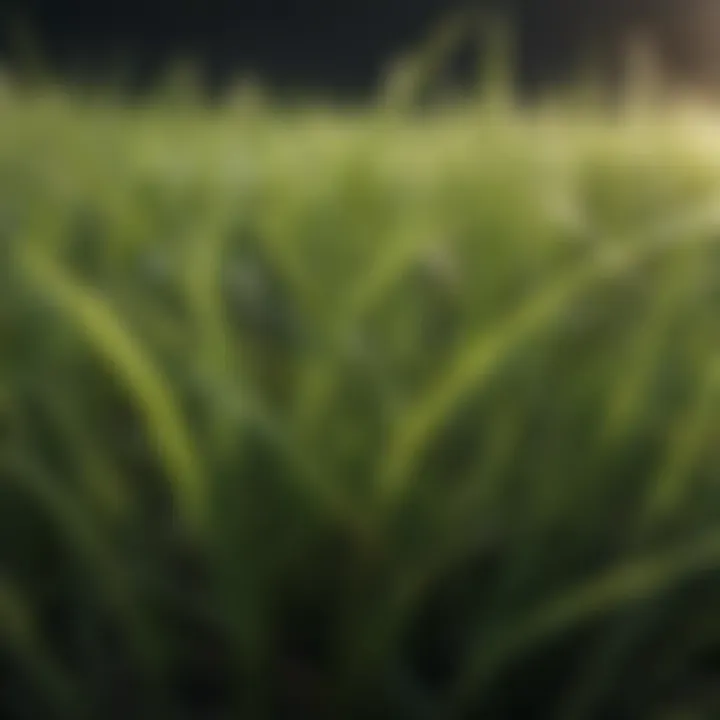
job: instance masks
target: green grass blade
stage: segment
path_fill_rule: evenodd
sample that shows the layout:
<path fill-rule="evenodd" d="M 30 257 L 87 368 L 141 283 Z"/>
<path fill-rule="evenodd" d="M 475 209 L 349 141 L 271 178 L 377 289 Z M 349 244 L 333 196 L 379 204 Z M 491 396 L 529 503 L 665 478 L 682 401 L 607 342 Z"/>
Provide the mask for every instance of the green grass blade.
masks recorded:
<path fill-rule="evenodd" d="M 36 289 L 43 293 L 70 326 L 81 332 L 92 349 L 125 386 L 143 417 L 147 431 L 165 468 L 179 511 L 192 529 L 198 531 L 202 525 L 206 513 L 201 462 L 195 450 L 191 432 L 170 386 L 150 358 L 134 340 L 110 305 L 96 293 L 76 282 L 58 266 L 40 253 L 27 252 L 25 256 L 25 268 Z"/>
<path fill-rule="evenodd" d="M 720 564 L 720 534 L 712 530 L 706 536 L 658 555 L 629 561 L 550 600 L 524 617 L 510 620 L 484 638 L 477 638 L 474 654 L 467 661 L 454 689 L 453 712 L 460 711 L 470 697 L 479 694 L 510 664 L 543 643 L 563 636 L 586 622 L 622 609 L 633 603 L 651 599 L 681 583 L 716 569 Z"/>

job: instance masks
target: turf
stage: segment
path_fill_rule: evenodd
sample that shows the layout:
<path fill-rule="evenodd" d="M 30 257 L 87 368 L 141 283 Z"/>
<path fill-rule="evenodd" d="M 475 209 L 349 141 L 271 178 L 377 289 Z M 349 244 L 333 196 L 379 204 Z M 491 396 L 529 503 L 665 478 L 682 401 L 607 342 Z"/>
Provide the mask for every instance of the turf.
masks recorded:
<path fill-rule="evenodd" d="M 22 95 L 6 91 L 0 101 L 0 648 L 2 717 L 343 718 L 714 718 L 719 712 L 720 564 L 718 423 L 720 419 L 720 137 L 709 115 L 634 111 L 608 118 L 566 102 L 520 112 L 498 98 L 409 113 L 391 103 L 367 108 L 273 107 L 241 100 L 210 109 L 161 101 L 132 107 L 49 91 Z"/>

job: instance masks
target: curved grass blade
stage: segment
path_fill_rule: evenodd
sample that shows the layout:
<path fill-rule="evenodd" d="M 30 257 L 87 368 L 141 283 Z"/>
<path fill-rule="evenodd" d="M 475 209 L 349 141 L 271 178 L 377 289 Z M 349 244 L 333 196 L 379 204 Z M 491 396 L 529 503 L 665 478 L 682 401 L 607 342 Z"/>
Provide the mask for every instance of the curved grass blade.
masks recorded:
<path fill-rule="evenodd" d="M 57 265 L 39 253 L 26 252 L 23 256 L 25 270 L 39 292 L 43 293 L 67 322 L 81 332 L 92 349 L 124 385 L 142 416 L 148 433 L 164 466 L 180 513 L 190 528 L 196 531 L 201 528 L 206 514 L 203 475 L 199 458 L 193 447 L 192 436 L 171 388 L 160 371 L 133 338 L 109 304 L 99 295 L 77 283 Z"/>
<path fill-rule="evenodd" d="M 197 334 L 198 354 L 194 359 L 199 368 L 199 376 L 212 380 L 214 384 L 227 386 L 231 395 L 243 394 L 243 359 L 241 344 L 233 341 L 232 332 L 223 300 L 222 285 L 223 258 L 229 236 L 228 222 L 231 216 L 229 209 L 224 207 L 214 208 L 215 212 L 200 227 L 196 228 L 190 240 L 185 266 L 184 280 L 185 290 L 194 321 L 193 331 Z M 236 425 L 237 413 L 227 408 L 227 403 L 215 402 L 212 407 L 210 435 L 213 452 L 222 455 L 237 444 Z"/>
<path fill-rule="evenodd" d="M 692 578 L 716 569 L 720 564 L 720 533 L 712 530 L 704 537 L 661 555 L 629 561 L 550 600 L 525 618 L 509 619 L 488 636 L 477 638 L 476 650 L 468 660 L 456 683 L 448 717 L 459 715 L 470 697 L 480 695 L 507 666 L 543 643 L 559 637 L 588 622 L 626 607 L 633 603 L 648 600 Z"/>
<path fill-rule="evenodd" d="M 610 393 L 600 431 L 602 445 L 606 446 L 626 436 L 637 420 L 663 357 L 663 346 L 682 306 L 682 300 L 692 281 L 692 273 L 678 272 L 674 270 L 670 278 L 664 278 L 643 320 L 634 327 L 628 356 L 621 366 L 621 373 L 614 390 Z"/>
<path fill-rule="evenodd" d="M 12 480 L 16 490 L 31 497 L 58 528 L 60 535 L 77 558 L 81 559 L 96 582 L 104 603 L 114 612 L 127 633 L 128 641 L 147 669 L 158 667 L 160 648 L 148 622 L 135 599 L 128 573 L 102 531 L 95 522 L 91 513 L 76 499 L 62 489 L 61 485 L 38 460 L 32 460 L 16 451 L 2 457 L 2 466 Z"/>
<path fill-rule="evenodd" d="M 411 476 L 424 450 L 470 391 L 478 392 L 487 386 L 509 355 L 549 326 L 568 307 L 592 287 L 637 268 L 644 262 L 664 252 L 692 247 L 699 243 L 717 242 L 717 237 L 712 234 L 720 220 L 720 206 L 716 200 L 711 205 L 658 225 L 640 239 L 630 238 L 601 249 L 591 260 L 551 283 L 528 299 L 511 317 L 504 319 L 466 344 L 455 357 L 444 374 L 409 410 L 398 425 L 379 473 L 379 493 L 391 503 L 402 497 Z"/>
<path fill-rule="evenodd" d="M 713 430 L 717 427 L 717 421 L 720 414 L 720 362 L 714 361 L 706 372 L 699 385 L 694 401 L 675 426 L 674 439 L 669 443 L 668 451 L 658 478 L 651 487 L 645 510 L 645 521 L 653 525 L 660 521 L 681 504 L 683 498 L 691 489 L 690 479 L 697 466 L 700 455 L 708 443 Z"/>
<path fill-rule="evenodd" d="M 345 298 L 340 301 L 338 310 L 329 335 L 335 346 L 340 345 L 340 338 L 346 337 L 381 303 L 413 267 L 419 256 L 426 248 L 426 244 L 418 239 L 420 226 L 413 224 L 397 234 L 397 238 L 382 249 L 369 268 L 349 289 Z M 305 374 L 300 392 L 298 416 L 298 425 L 304 429 L 313 428 L 336 388 L 339 378 L 341 359 L 336 352 L 328 352 L 309 366 Z"/>

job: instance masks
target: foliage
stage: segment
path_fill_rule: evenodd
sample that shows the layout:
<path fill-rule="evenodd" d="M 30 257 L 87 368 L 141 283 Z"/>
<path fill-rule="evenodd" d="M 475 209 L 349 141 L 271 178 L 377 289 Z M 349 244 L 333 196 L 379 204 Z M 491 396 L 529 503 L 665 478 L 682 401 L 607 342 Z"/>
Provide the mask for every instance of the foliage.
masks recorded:
<path fill-rule="evenodd" d="M 542 718 L 711 718 L 718 712 L 720 557 L 717 427 L 720 417 L 719 296 L 720 146 L 702 119 L 634 114 L 614 122 L 563 103 L 531 115 L 510 110 L 500 99 L 412 114 L 390 103 L 374 109 L 269 108 L 242 100 L 214 110 L 164 104 L 123 108 L 49 92 L 22 98 L 6 93 L 0 117 L 0 534 L 0 624 L 3 717 Z"/>

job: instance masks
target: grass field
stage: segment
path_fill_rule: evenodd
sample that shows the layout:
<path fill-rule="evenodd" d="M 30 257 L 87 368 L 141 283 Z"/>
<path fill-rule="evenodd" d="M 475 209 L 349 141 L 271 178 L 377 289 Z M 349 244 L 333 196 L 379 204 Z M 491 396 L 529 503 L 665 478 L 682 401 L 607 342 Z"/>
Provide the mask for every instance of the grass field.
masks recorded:
<path fill-rule="evenodd" d="M 0 710 L 5 718 L 510 718 L 708 720 L 720 716 L 720 133 L 710 117 L 637 111 L 608 119 L 567 103 L 520 114 L 496 99 L 408 115 L 396 107 L 280 109 L 243 100 L 210 110 L 189 104 L 122 107 L 49 91 L 22 97 L 7 90 L 0 100 Z"/>

